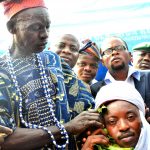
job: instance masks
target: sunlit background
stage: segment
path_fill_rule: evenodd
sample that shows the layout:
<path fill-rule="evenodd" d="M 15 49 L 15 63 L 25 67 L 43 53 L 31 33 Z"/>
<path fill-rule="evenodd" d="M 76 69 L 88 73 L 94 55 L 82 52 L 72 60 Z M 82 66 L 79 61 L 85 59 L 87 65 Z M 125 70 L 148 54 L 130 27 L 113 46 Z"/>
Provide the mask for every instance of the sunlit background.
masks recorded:
<path fill-rule="evenodd" d="M 52 22 L 50 32 L 49 47 L 53 41 L 60 35 L 65 33 L 69 33 L 73 34 L 78 37 L 80 41 L 86 38 L 90 38 L 94 41 L 100 46 L 101 42 L 106 36 L 111 35 L 117 35 L 121 37 L 126 40 L 128 44 L 130 49 L 136 44 L 142 41 L 150 41 L 150 0 L 74 0 L 76 1 L 70 0 L 45 0 L 46 4 L 49 9 L 50 16 Z M 1 6 L 0 11 L 0 50 L 8 49 L 7 48 L 11 40 L 11 37 L 8 32 L 5 25 L 7 21 L 3 15 L 3 9 Z"/>

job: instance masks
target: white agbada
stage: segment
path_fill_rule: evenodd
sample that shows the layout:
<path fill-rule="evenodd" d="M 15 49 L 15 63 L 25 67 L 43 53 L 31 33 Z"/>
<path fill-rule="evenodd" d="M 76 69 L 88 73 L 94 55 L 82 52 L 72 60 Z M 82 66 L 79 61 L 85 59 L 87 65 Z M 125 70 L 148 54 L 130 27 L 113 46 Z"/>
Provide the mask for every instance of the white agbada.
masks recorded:
<path fill-rule="evenodd" d="M 106 102 L 117 99 L 119 99 L 127 101 L 137 106 L 139 109 L 140 114 L 143 126 L 142 127 L 140 136 L 137 144 L 134 150 L 150 150 L 150 126 L 148 122 L 146 121 L 145 116 L 145 108 L 144 101 L 139 92 L 131 85 L 130 84 L 123 81 L 117 81 L 112 83 L 111 83 L 102 87 L 99 92 L 98 92 L 95 100 L 96 104 L 95 109 L 96 109 L 100 106 Z"/>

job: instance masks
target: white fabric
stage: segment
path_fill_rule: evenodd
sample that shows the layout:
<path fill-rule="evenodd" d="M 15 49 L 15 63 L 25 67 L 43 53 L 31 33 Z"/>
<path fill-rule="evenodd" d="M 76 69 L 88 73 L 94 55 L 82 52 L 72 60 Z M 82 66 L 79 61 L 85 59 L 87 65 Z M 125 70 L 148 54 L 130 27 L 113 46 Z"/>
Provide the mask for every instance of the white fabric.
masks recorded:
<path fill-rule="evenodd" d="M 145 114 L 145 108 L 144 101 L 139 92 L 130 84 L 126 82 L 122 81 L 114 81 L 114 82 L 107 85 L 103 86 L 97 94 L 96 99 L 95 98 L 96 105 L 95 107 L 97 108 L 102 104 L 107 101 L 117 99 L 126 100 L 134 104 Z"/>
<path fill-rule="evenodd" d="M 135 79 L 140 80 L 140 73 L 136 70 L 132 67 L 134 66 L 129 65 L 129 68 L 127 77 L 125 81 L 125 82 L 129 83 L 134 86 L 134 82 L 133 78 L 137 78 Z M 116 81 L 113 77 L 109 72 L 109 70 L 106 74 L 106 75 L 104 80 L 106 84 L 112 83 L 112 82 Z"/>
<path fill-rule="evenodd" d="M 143 126 L 142 127 L 140 137 L 138 142 L 134 150 L 150 150 L 150 143 L 149 145 L 150 139 L 150 126 L 148 122 L 146 121 L 145 116 L 145 106 L 144 101 L 139 92 L 130 84 L 126 82 L 122 81 L 116 81 L 107 85 L 103 86 L 97 94 L 95 101 L 96 102 L 95 109 L 96 109 L 103 104 L 109 101 L 111 101 L 117 99 L 124 100 L 129 102 L 133 104 L 139 108 L 141 118 Z"/>
<path fill-rule="evenodd" d="M 143 126 L 141 130 L 141 132 L 139 140 L 134 150 L 150 150 L 150 124 L 146 121 L 145 117 L 141 111 L 140 110 L 140 114 Z"/>

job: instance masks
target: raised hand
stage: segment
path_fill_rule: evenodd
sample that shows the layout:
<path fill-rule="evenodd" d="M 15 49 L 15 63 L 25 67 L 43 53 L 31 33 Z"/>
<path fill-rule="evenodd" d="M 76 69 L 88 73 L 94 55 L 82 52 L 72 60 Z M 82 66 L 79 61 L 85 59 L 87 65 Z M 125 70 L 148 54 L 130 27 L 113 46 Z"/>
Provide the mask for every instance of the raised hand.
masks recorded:
<path fill-rule="evenodd" d="M 102 128 L 103 126 L 102 122 L 101 124 L 101 120 L 99 114 L 99 113 L 94 110 L 87 110 L 89 111 L 85 111 L 81 113 L 72 120 L 65 125 L 66 129 L 68 132 L 68 133 L 76 135 L 79 134 L 87 129 L 87 128 L 92 127 Z"/>
<path fill-rule="evenodd" d="M 106 145 L 108 146 L 109 144 L 109 139 L 105 136 L 107 136 L 107 134 L 104 130 L 100 128 L 100 129 L 95 130 L 91 135 L 87 137 L 88 138 L 84 141 L 85 143 L 83 145 L 82 150 L 94 150 L 94 146 L 95 144 Z"/>
<path fill-rule="evenodd" d="M 11 134 L 12 134 L 13 130 L 12 132 L 12 129 L 5 127 L 0 125 L 0 145 L 4 142 L 4 138 Z"/>

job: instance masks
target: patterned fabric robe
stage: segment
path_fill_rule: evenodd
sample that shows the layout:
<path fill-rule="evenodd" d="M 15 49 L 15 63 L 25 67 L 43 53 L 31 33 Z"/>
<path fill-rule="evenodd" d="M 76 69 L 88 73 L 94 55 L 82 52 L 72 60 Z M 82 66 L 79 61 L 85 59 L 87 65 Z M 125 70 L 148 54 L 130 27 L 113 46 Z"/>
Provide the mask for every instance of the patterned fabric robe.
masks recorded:
<path fill-rule="evenodd" d="M 41 58 L 45 69 L 48 80 L 49 87 L 51 96 L 55 110 L 55 114 L 57 119 L 62 123 L 67 122 L 72 119 L 76 116 L 83 111 L 94 107 L 94 102 L 93 98 L 88 90 L 83 83 L 83 82 L 77 79 L 76 76 L 69 66 L 63 61 L 61 61 L 59 56 L 54 53 L 50 51 L 45 51 L 40 53 Z M 39 72 L 39 68 L 37 64 L 37 59 L 34 54 L 31 56 L 13 59 L 12 64 L 13 64 L 16 77 L 19 84 L 19 87 L 23 96 L 23 117 L 25 121 L 30 123 L 44 126 L 48 126 L 53 125 L 53 123 L 50 118 L 49 109 L 44 93 Z M 10 74 L 6 57 L 2 57 L 0 61 L 0 124 L 11 128 L 15 129 L 15 127 L 25 127 L 21 123 L 19 118 L 18 103 L 18 95 L 12 81 Z"/>

